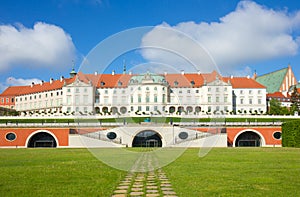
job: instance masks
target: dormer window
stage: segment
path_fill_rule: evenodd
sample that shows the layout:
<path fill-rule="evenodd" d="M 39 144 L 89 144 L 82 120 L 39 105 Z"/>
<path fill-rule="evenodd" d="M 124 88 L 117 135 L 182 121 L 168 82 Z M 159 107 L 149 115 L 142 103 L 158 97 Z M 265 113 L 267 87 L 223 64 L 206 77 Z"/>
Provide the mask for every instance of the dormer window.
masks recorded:
<path fill-rule="evenodd" d="M 195 82 L 193 80 L 190 82 L 193 87 L 195 84 Z"/>
<path fill-rule="evenodd" d="M 177 86 L 178 86 L 178 81 L 174 81 L 174 85 Z"/>
<path fill-rule="evenodd" d="M 118 81 L 118 86 L 122 86 L 122 82 L 120 81 Z"/>
<path fill-rule="evenodd" d="M 105 82 L 101 81 L 100 85 L 103 86 L 105 85 Z"/>

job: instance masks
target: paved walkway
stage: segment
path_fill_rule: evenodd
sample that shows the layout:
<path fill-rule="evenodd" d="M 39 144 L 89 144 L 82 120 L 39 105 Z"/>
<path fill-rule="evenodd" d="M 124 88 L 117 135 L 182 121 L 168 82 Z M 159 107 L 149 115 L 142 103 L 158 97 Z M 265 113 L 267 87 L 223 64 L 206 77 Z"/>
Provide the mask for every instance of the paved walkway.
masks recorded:
<path fill-rule="evenodd" d="M 121 181 L 116 189 L 113 193 L 112 197 L 135 197 L 139 196 L 144 197 L 177 197 L 176 193 L 175 193 L 169 180 L 164 172 L 160 169 L 157 170 L 148 172 L 137 172 L 135 173 L 129 172 L 125 178 Z"/>
<path fill-rule="evenodd" d="M 145 197 L 177 197 L 176 193 L 175 193 L 169 180 L 166 175 L 161 168 L 157 168 L 159 163 L 157 159 L 153 153 L 149 152 L 147 153 L 142 153 L 140 157 L 136 161 L 132 168 L 131 172 L 128 173 L 125 178 L 121 181 L 116 189 L 113 193 L 112 197 L 138 197 L 136 196 Z"/>

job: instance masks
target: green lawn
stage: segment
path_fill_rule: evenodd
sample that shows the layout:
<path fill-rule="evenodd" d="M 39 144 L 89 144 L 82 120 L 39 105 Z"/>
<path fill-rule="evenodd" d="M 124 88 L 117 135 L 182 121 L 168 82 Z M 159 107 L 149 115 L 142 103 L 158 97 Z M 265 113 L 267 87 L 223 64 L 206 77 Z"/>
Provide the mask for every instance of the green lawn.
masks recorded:
<path fill-rule="evenodd" d="M 198 153 L 199 149 L 188 149 L 179 159 L 163 168 L 178 195 L 183 197 L 204 196 L 300 196 L 300 149 L 288 148 L 214 148 L 203 158 L 198 157 Z M 119 182 L 127 173 L 109 167 L 94 158 L 87 149 L 0 149 L 0 196 L 105 196 L 110 196 Z"/>

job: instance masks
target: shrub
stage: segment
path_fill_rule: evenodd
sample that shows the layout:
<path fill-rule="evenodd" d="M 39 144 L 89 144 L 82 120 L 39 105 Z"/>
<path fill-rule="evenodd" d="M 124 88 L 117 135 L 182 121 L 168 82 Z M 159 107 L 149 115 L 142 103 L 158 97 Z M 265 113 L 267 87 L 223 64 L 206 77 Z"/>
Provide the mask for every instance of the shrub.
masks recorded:
<path fill-rule="evenodd" d="M 282 146 L 287 147 L 300 147 L 300 126 L 299 128 L 300 121 L 298 120 L 294 121 L 285 122 L 282 126 Z"/>

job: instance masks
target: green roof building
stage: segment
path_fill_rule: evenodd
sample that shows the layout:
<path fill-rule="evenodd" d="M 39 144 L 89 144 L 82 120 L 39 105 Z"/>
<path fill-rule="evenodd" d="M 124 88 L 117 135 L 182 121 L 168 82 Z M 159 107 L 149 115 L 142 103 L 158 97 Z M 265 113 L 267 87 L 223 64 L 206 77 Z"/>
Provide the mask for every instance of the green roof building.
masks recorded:
<path fill-rule="evenodd" d="M 297 84 L 297 81 L 293 72 L 290 65 L 288 65 L 288 67 L 269 73 L 259 76 L 255 77 L 254 75 L 256 81 L 265 86 L 266 86 L 267 90 L 267 93 L 282 92 L 287 92 L 291 86 Z"/>

